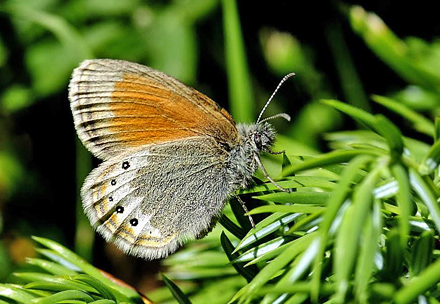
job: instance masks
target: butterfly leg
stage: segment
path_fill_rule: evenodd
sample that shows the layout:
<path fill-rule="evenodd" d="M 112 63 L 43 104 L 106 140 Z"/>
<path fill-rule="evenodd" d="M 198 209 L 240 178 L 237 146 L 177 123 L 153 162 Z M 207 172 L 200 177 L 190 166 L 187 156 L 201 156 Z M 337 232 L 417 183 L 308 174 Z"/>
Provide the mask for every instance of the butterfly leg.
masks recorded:
<path fill-rule="evenodd" d="M 273 155 L 279 155 L 285 153 L 285 150 L 280 151 L 276 152 L 269 149 L 268 148 L 267 152 Z"/>
<path fill-rule="evenodd" d="M 254 155 L 256 156 L 254 158 L 260 168 L 267 179 L 273 184 L 280 190 L 284 192 L 290 193 L 291 191 L 292 190 L 288 189 L 282 187 L 270 177 L 268 173 L 264 167 L 258 155 Z"/>
<path fill-rule="evenodd" d="M 236 194 L 234 194 L 235 197 L 239 203 L 240 203 L 242 207 L 246 214 L 247 213 L 249 212 L 243 200 Z M 255 228 L 255 224 L 251 215 L 248 215 L 249 220 L 252 226 L 252 228 Z"/>

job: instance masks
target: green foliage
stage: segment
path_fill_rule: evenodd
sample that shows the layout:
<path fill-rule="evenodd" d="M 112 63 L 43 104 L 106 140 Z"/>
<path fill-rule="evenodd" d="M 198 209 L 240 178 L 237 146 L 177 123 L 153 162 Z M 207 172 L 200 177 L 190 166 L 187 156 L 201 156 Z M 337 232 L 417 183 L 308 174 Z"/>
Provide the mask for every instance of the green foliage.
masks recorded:
<path fill-rule="evenodd" d="M 248 75 L 249 75 L 246 59 L 243 40 L 236 4 L 234 0 L 222 0 L 224 15 L 225 51 L 226 61 L 228 72 L 229 89 L 231 113 L 234 117 L 240 121 L 249 123 L 255 120 L 255 116 L 251 85 Z"/>
<path fill-rule="evenodd" d="M 103 272 L 89 264 L 84 260 L 66 248 L 50 240 L 34 237 L 36 241 L 48 249 L 39 249 L 40 254 L 46 258 L 42 259 L 28 258 L 27 263 L 32 266 L 27 271 L 17 272 L 13 274 L 15 284 L 0 284 L 0 303 L 5 300 L 9 303 L 21 303 L 25 304 L 34 303 L 48 304 L 57 303 L 92 303 L 96 304 L 129 303 L 149 303 L 143 301 L 142 297 L 132 288 L 117 283 Z"/>
<path fill-rule="evenodd" d="M 439 279 L 434 242 L 439 236 L 440 228 L 438 198 L 440 193 L 438 189 L 439 147 L 436 132 L 438 124 L 412 109 L 412 104 L 400 98 L 406 94 L 397 92 L 392 96 L 372 96 L 374 101 L 400 116 L 413 129 L 432 138 L 433 144 L 403 135 L 404 131 L 381 113 L 376 115 L 335 100 L 325 100 L 321 102 L 349 116 L 365 129 L 330 133 L 326 137 L 334 151 L 307 157 L 298 157 L 288 145 L 278 144 L 278 149 L 285 149 L 284 163 L 279 181 L 281 186 L 295 190 L 290 193 L 280 193 L 272 183 L 258 183 L 251 189 L 242 191 L 243 195 L 263 202 L 262 206 L 252 209 L 249 214 L 266 214 L 266 218 L 237 240 L 235 248 L 230 248 L 234 243 L 223 235 L 221 239 L 224 249 L 239 275 L 249 282 L 237 291 L 230 302 L 235 303 L 301 303 L 311 301 L 318 303 L 349 303 L 411 303 L 416 300 L 436 303 L 438 296 L 437 286 Z M 416 72 L 420 74 L 426 73 L 426 63 L 420 56 L 416 64 L 404 57 L 399 60 L 391 55 L 402 43 L 381 23 L 382 32 L 374 28 L 380 20 L 375 16 L 368 15 L 364 21 L 362 34 L 371 47 L 391 67 L 400 64 L 396 71 L 403 76 Z M 426 81 L 413 81 L 425 91 L 438 95 L 434 83 L 438 73 L 431 70 L 430 76 L 425 75 Z M 251 280 L 246 270 L 250 266 L 255 275 Z M 360 14 L 361 9 L 355 6 L 350 14 Z M 406 61 L 406 71 L 400 61 Z M 223 225 L 235 235 L 229 225 Z M 211 284 L 221 285 L 218 279 Z M 171 266 L 168 275 L 174 274 Z M 408 49 L 411 54 L 417 50 Z"/>

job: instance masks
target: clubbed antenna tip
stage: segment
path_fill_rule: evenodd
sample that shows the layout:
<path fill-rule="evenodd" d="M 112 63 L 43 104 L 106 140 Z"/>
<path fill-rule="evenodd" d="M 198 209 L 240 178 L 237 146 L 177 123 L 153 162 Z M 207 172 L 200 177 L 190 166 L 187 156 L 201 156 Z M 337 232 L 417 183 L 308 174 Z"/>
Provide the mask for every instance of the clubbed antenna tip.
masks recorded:
<path fill-rule="evenodd" d="M 257 123 L 259 123 L 262 116 L 268 106 L 274 97 L 281 86 L 286 80 L 295 75 L 295 73 L 290 73 L 285 76 L 282 79 L 266 103 L 259 115 L 257 121 Z M 290 121 L 290 116 L 287 115 L 287 114 L 281 113 L 283 114 L 276 115 L 266 119 L 260 122 L 266 121 L 266 120 L 280 116 L 284 118 L 289 121 Z"/>

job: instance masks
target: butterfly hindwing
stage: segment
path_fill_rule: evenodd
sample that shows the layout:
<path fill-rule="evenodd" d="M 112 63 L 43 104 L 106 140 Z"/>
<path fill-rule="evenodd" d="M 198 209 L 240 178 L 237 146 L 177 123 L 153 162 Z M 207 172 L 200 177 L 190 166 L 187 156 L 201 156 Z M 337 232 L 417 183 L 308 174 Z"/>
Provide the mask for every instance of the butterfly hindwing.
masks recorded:
<path fill-rule="evenodd" d="M 105 161 L 88 176 L 82 190 L 82 195 L 85 212 L 96 230 L 103 235 L 106 240 L 112 241 L 125 252 L 149 259 L 164 257 L 173 252 L 185 241 L 200 236 L 210 227 L 212 220 L 219 216 L 229 193 L 231 192 L 231 185 L 226 177 L 228 153 L 219 147 L 218 143 L 210 137 L 194 137 L 177 141 L 149 146 L 113 159 Z"/>

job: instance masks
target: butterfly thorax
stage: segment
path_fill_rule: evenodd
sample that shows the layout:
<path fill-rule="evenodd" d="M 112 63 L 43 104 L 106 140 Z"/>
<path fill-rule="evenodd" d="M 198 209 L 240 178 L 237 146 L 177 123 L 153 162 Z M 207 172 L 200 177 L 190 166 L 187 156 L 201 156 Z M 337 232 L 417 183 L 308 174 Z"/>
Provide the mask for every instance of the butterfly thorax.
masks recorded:
<path fill-rule="evenodd" d="M 235 190 L 239 188 L 244 188 L 248 187 L 254 174 L 258 167 L 256 159 L 261 152 L 265 152 L 273 145 L 275 138 L 275 129 L 268 123 L 259 123 L 255 124 L 238 124 L 237 128 L 242 140 L 240 144 L 232 148 L 230 155 L 230 160 L 228 166 L 229 174 L 227 175 L 231 178 L 230 182 Z"/>

